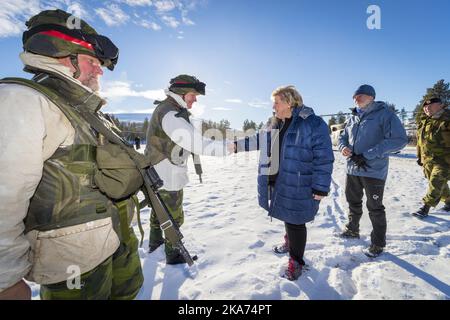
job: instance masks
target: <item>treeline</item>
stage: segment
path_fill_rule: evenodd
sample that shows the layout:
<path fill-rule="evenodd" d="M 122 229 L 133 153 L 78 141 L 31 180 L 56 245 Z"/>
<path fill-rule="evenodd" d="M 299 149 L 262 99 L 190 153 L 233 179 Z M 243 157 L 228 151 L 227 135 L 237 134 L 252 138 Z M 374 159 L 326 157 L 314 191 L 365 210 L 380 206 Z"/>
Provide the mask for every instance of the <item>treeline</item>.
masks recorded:
<path fill-rule="evenodd" d="M 112 114 L 107 114 L 107 115 L 121 131 L 124 137 L 129 141 L 134 141 L 135 138 L 138 137 L 142 140 L 146 140 L 146 134 L 149 124 L 149 119 L 145 118 L 144 122 L 136 122 L 120 121 L 117 117 Z"/>
<path fill-rule="evenodd" d="M 202 123 L 202 133 L 204 133 L 208 130 L 213 129 L 219 130 L 224 137 L 225 135 L 227 130 L 231 130 L 231 125 L 229 121 L 225 119 L 223 119 L 218 122 L 217 122 L 210 120 L 203 120 Z"/>
<path fill-rule="evenodd" d="M 421 107 L 424 101 L 433 96 L 440 97 L 444 105 L 448 107 L 450 104 L 450 83 L 446 83 L 444 79 L 441 79 L 434 84 L 432 88 L 427 88 L 425 93 L 420 101 L 416 106 L 413 112 L 407 112 L 404 107 L 400 110 L 396 109 L 396 105 L 387 101 L 388 106 L 395 112 L 396 112 L 403 124 L 406 124 L 406 121 L 414 122 L 415 118 L 418 113 L 422 112 Z M 131 141 L 138 137 L 142 140 L 145 140 L 145 137 L 149 123 L 149 119 L 145 118 L 144 122 L 129 122 L 121 121 L 111 113 L 109 117 L 123 133 L 125 138 Z M 226 119 L 223 119 L 218 122 L 207 120 L 202 121 L 202 132 L 204 133 L 210 129 L 215 129 L 221 132 L 223 136 L 231 129 L 230 121 Z M 329 127 L 339 124 L 345 123 L 347 116 L 350 113 L 350 109 L 349 112 L 345 113 L 341 111 L 329 118 L 328 123 Z M 248 130 L 259 130 L 264 126 L 264 122 L 257 123 L 252 120 L 247 119 L 243 122 L 242 129 L 244 132 Z M 411 114 L 409 118 L 407 114 Z"/>

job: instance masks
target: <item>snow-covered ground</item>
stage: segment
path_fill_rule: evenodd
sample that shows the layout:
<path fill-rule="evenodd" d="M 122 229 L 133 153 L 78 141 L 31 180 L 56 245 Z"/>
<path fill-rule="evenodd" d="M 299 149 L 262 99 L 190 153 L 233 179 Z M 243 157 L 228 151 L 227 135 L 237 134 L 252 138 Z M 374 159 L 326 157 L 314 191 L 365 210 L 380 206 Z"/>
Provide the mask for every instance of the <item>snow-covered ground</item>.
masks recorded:
<path fill-rule="evenodd" d="M 287 256 L 279 256 L 272 253 L 271 246 L 282 241 L 284 233 L 284 224 L 277 220 L 271 221 L 266 212 L 257 205 L 256 176 L 257 152 L 237 154 L 223 159 L 202 157 L 204 176 L 200 185 L 192 167 L 191 182 L 185 189 L 185 223 L 182 227 L 186 247 L 200 258 L 191 269 L 185 266 L 166 266 L 163 246 L 151 254 L 146 253 L 147 240 L 140 252 L 145 275 L 145 284 L 138 298 L 143 299 L 450 299 L 450 215 L 436 212 L 424 221 L 411 216 L 410 212 L 418 208 L 427 185 L 420 168 L 416 163 L 414 148 L 407 148 L 401 154 L 391 157 L 390 171 L 385 192 L 385 202 L 388 224 L 386 253 L 373 261 L 362 254 L 361 249 L 369 245 L 371 226 L 366 209 L 361 222 L 361 240 L 344 240 L 336 236 L 343 228 L 347 220 L 347 206 L 344 193 L 345 177 L 345 161 L 337 152 L 330 195 L 321 203 L 319 212 L 314 222 L 308 224 L 308 239 L 305 258 L 311 269 L 303 274 L 298 281 L 292 282 L 280 277 L 288 260 Z M 149 210 L 145 210 L 142 216 L 146 232 L 148 228 Z"/>
<path fill-rule="evenodd" d="M 181 229 L 185 237 L 185 244 L 190 253 L 199 255 L 198 261 L 190 268 L 185 265 L 166 266 L 163 246 L 151 254 L 147 253 L 149 224 L 149 208 L 142 211 L 142 220 L 146 234 L 143 247 L 139 251 L 146 281 L 137 299 L 450 299 L 450 215 L 434 210 L 428 219 L 422 220 L 413 217 L 409 214 L 419 206 L 427 185 L 420 168 L 416 163 L 414 148 L 406 148 L 402 153 L 391 157 L 390 170 L 384 198 L 388 222 L 386 253 L 376 259 L 367 258 L 360 250 L 370 244 L 371 226 L 366 207 L 361 222 L 361 240 L 343 240 L 335 235 L 342 231 L 347 220 L 347 206 L 344 193 L 345 177 L 345 161 L 336 151 L 333 178 L 330 195 L 322 201 L 315 221 L 307 224 L 308 236 L 305 259 L 310 268 L 294 283 L 281 277 L 288 260 L 287 256 L 275 255 L 271 249 L 273 245 L 282 242 L 284 231 L 284 224 L 277 220 L 271 221 L 266 212 L 257 205 L 256 180 L 257 152 L 243 153 L 224 158 L 203 157 L 203 184 L 199 183 L 192 166 L 190 176 L 191 182 L 185 189 L 185 223 Z M 33 296 L 38 299 L 38 287 L 34 285 Z"/>

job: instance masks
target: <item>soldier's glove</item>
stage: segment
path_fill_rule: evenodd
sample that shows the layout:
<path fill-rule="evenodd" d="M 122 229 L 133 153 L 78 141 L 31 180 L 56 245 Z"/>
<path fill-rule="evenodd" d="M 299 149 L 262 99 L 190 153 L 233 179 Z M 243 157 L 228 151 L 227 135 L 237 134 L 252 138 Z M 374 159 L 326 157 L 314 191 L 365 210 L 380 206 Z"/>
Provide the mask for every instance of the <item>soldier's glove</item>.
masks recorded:
<path fill-rule="evenodd" d="M 419 166 L 423 166 L 423 162 L 422 164 L 420 157 L 417 161 L 417 163 Z"/>
<path fill-rule="evenodd" d="M 367 172 L 367 168 L 371 168 L 371 166 L 367 164 L 367 159 L 361 154 L 353 154 L 350 158 L 351 162 L 352 160 L 358 168 L 358 169 L 362 169 Z"/>

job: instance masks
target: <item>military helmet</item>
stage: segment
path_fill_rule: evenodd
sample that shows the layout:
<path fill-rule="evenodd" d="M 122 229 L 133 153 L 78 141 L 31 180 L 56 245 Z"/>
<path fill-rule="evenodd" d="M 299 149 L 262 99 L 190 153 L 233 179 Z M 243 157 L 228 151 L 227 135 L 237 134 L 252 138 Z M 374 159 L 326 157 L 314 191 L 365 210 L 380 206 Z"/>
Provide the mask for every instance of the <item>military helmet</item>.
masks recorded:
<path fill-rule="evenodd" d="M 177 94 L 184 95 L 190 92 L 193 92 L 201 95 L 205 95 L 205 90 L 206 84 L 200 81 L 194 76 L 186 75 L 182 74 L 170 80 L 169 90 Z"/>
<path fill-rule="evenodd" d="M 22 41 L 24 50 L 30 52 L 41 55 L 60 58 L 78 54 L 86 54 L 98 58 L 102 65 L 113 71 L 118 59 L 119 50 L 112 41 L 106 37 L 98 34 L 92 27 L 83 20 L 74 17 L 70 14 L 62 10 L 49 10 L 43 11 L 29 19 L 26 23 L 28 30 L 23 33 Z"/>
<path fill-rule="evenodd" d="M 442 99 L 441 101 L 440 97 L 436 96 L 431 96 L 429 97 L 425 100 L 424 101 L 422 105 L 424 106 L 429 105 L 435 103 L 442 103 Z"/>

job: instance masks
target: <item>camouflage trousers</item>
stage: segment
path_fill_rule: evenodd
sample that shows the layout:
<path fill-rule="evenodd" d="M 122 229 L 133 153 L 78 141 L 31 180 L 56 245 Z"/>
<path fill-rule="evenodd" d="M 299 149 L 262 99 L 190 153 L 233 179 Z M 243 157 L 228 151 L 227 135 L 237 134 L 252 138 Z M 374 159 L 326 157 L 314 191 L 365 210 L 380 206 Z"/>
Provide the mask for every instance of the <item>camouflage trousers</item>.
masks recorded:
<path fill-rule="evenodd" d="M 41 285 L 40 293 L 41 299 L 46 300 L 113 300 L 131 300 L 136 297 L 143 283 L 143 275 L 138 250 L 138 240 L 132 228 L 129 229 L 130 235 L 126 242 L 122 242 L 114 254 L 94 269 L 81 275 L 80 280 L 81 285 L 79 289 L 69 289 L 66 281 L 49 285 Z"/>
<path fill-rule="evenodd" d="M 183 200 L 183 190 L 177 191 L 172 191 L 160 190 L 159 193 L 163 202 L 164 202 L 170 213 L 179 228 L 184 222 L 184 213 L 182 204 Z M 161 230 L 159 222 L 156 215 L 152 209 L 150 220 L 150 240 L 149 238 L 150 245 L 165 242 L 165 252 L 167 257 L 176 253 L 176 251 L 168 240 L 163 238 L 162 230 Z"/>
<path fill-rule="evenodd" d="M 450 203 L 450 192 L 448 182 L 450 179 L 450 168 L 447 166 L 431 163 L 424 163 L 424 174 L 428 181 L 428 187 L 426 195 L 423 199 L 424 203 L 432 207 L 434 207 L 438 205 L 440 201 Z"/>

